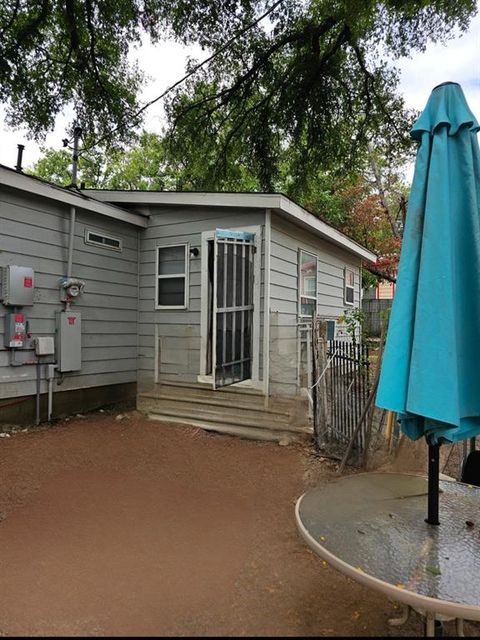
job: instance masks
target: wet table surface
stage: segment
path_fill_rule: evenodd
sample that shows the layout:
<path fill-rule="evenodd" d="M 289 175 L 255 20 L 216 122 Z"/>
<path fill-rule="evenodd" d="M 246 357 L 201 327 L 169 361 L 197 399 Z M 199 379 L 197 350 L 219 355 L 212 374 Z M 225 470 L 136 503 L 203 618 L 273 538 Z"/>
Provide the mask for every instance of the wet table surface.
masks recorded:
<path fill-rule="evenodd" d="M 326 485 L 310 490 L 296 502 L 296 521 L 301 534 L 312 549 L 336 568 L 353 578 L 413 607 L 472 620 L 480 620 L 480 488 L 451 481 L 440 481 L 440 526 L 432 526 L 425 522 L 427 507 L 427 478 L 416 475 L 389 473 L 365 473 L 336 479 Z"/>

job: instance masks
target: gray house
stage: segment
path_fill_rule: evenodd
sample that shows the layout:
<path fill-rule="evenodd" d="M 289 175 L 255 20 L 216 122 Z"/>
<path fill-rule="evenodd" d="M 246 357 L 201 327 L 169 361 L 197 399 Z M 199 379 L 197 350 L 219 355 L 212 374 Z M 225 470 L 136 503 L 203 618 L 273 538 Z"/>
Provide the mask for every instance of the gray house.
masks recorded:
<path fill-rule="evenodd" d="M 361 293 L 360 261 L 375 259 L 375 255 L 280 194 L 200 193 L 68 190 L 0 166 L 0 265 L 3 276 L 0 313 L 0 394 L 6 420 L 22 407 L 32 407 L 37 388 L 41 397 L 48 393 L 54 416 L 59 411 L 86 409 L 136 395 L 139 408 L 167 422 L 185 422 L 229 433 L 272 439 L 310 432 L 304 389 L 308 385 L 306 336 L 313 311 L 327 319 L 337 319 L 347 306 L 360 306 Z M 24 340 L 11 347 L 16 315 L 27 323 Z M 22 290 L 19 299 L 9 293 L 24 277 L 33 291 Z M 15 305 L 25 293 L 32 296 L 29 304 Z"/>

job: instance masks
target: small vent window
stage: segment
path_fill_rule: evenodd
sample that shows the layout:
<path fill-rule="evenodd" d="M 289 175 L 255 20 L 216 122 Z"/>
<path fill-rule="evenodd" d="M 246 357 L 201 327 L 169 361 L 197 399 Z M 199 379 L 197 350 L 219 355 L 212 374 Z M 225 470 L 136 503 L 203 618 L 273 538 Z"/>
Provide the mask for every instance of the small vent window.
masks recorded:
<path fill-rule="evenodd" d="M 121 252 L 123 248 L 122 246 L 122 242 L 120 239 L 110 236 L 98 231 L 86 230 L 85 235 L 85 243 L 91 245 L 98 246 L 103 248 Z"/>

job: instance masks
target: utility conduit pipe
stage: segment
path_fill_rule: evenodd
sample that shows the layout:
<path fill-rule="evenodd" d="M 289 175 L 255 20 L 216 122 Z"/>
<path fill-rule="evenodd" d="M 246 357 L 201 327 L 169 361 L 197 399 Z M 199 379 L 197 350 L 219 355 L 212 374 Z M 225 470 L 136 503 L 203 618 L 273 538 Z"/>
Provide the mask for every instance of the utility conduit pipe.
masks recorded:
<path fill-rule="evenodd" d="M 47 421 L 50 422 L 52 416 L 53 406 L 53 382 L 55 375 L 55 370 L 58 365 L 54 364 L 47 365 L 46 378 L 48 382 L 48 400 L 47 417 Z"/>
<path fill-rule="evenodd" d="M 73 250 L 74 242 L 74 238 L 76 218 L 76 210 L 74 206 L 70 206 L 70 211 L 69 239 L 68 251 L 67 270 L 66 274 L 67 278 L 71 278 L 72 274 Z"/>

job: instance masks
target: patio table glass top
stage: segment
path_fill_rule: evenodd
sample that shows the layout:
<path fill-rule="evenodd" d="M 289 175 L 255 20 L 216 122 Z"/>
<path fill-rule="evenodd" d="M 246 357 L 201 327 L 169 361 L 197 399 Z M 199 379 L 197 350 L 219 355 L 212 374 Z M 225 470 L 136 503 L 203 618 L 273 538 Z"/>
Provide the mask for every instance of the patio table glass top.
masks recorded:
<path fill-rule="evenodd" d="M 470 615 L 460 612 L 458 616 L 470 619 L 480 619 L 480 488 L 451 481 L 440 481 L 440 526 L 428 525 L 425 521 L 427 505 L 427 479 L 423 476 L 392 473 L 363 473 L 336 479 L 323 486 L 310 490 L 298 500 L 296 508 L 297 525 L 308 544 L 335 567 L 364 583 L 374 577 L 371 584 L 391 595 L 381 584 L 393 585 L 397 594 L 403 592 L 456 604 L 466 605 Z M 415 606 L 415 600 L 402 597 L 398 598 Z M 422 606 L 422 597 L 417 605 Z"/>

